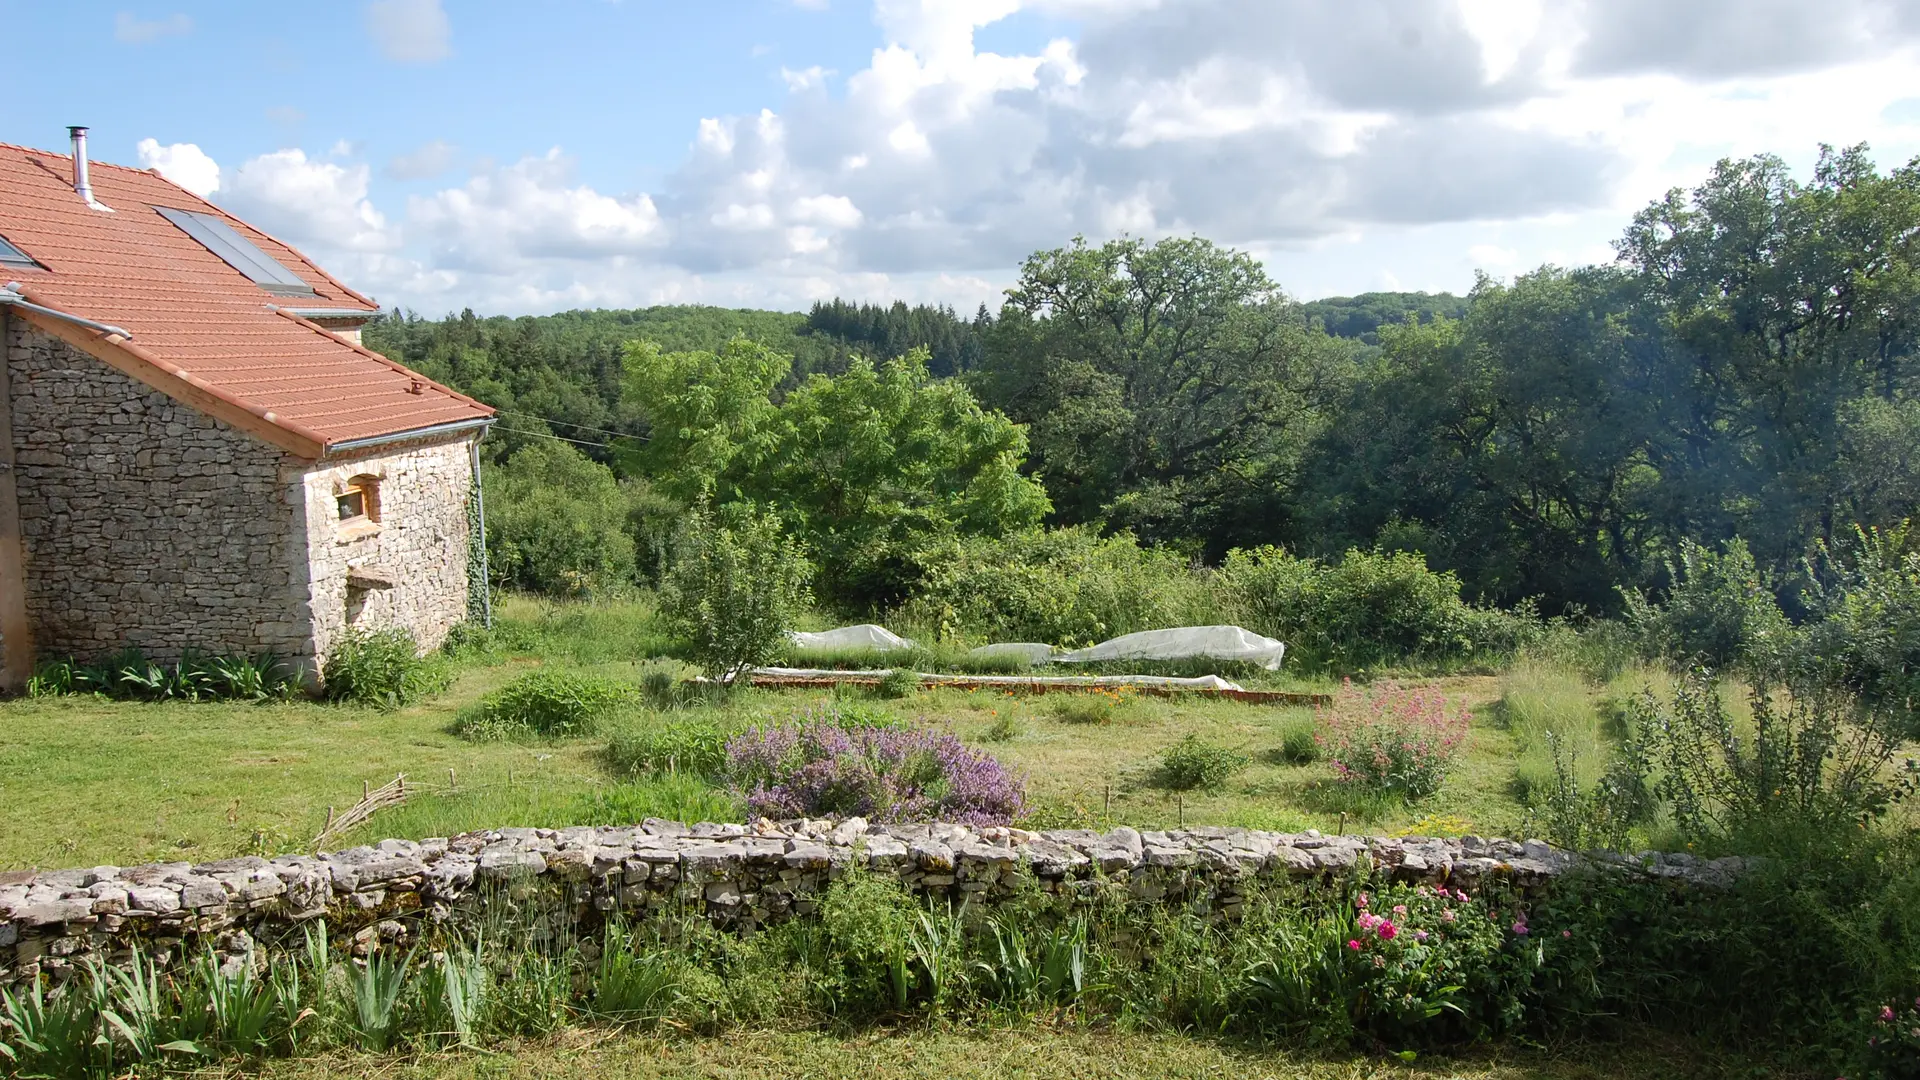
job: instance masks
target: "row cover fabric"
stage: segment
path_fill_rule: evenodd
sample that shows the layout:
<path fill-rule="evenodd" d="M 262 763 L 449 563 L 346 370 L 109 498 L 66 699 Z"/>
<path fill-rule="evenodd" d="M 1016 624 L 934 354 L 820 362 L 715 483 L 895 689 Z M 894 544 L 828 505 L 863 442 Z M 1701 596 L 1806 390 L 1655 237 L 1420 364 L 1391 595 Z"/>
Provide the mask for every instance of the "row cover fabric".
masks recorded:
<path fill-rule="evenodd" d="M 882 651 L 914 648 L 914 642 L 898 636 L 877 624 L 860 624 L 818 632 L 791 632 L 789 638 L 796 647 L 812 649 L 869 649 Z"/>
<path fill-rule="evenodd" d="M 1057 663 L 1080 663 L 1127 660 L 1168 660 L 1198 657 L 1255 663 L 1268 670 L 1280 669 L 1286 646 L 1282 642 L 1256 634 L 1234 625 L 1212 625 L 1145 631 L 1124 635 L 1085 649 L 1054 653 L 1050 660 Z"/>
<path fill-rule="evenodd" d="M 1054 652 L 1052 646 L 1042 643 L 995 643 L 972 649 L 968 655 L 973 657 L 992 658 L 1010 656 L 1022 658 L 1029 666 L 1039 666 L 1048 663 Z"/>
<path fill-rule="evenodd" d="M 974 675 L 924 674 L 920 676 L 924 683 L 943 685 L 1020 686 L 1148 686 L 1211 690 L 1240 691 L 1245 688 L 1218 676 L 1181 677 L 1134 675 L 1070 676 Z M 852 670 L 770 667 L 749 668 L 749 674 L 756 677 L 821 679 L 828 678 L 879 678 L 890 674 L 885 670 Z"/>

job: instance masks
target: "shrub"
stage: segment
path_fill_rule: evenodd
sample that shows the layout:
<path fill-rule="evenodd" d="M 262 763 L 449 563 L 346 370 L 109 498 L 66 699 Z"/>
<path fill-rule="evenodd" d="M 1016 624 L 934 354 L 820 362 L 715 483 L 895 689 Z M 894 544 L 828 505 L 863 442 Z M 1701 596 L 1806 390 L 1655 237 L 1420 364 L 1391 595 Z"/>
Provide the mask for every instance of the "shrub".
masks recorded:
<path fill-rule="evenodd" d="M 397 708 L 444 689 L 450 681 L 445 669 L 437 662 L 421 657 L 417 642 L 409 631 L 398 627 L 372 631 L 350 628 L 332 645 L 322 669 L 323 690 L 329 700 L 346 701 L 388 709 Z"/>
<path fill-rule="evenodd" d="M 552 596 L 589 596 L 619 589 L 632 583 L 636 573 L 635 546 L 627 532 L 629 504 L 611 470 L 564 443 L 538 439 L 516 450 L 505 464 L 487 468 L 483 474 L 489 566 L 494 582 Z"/>
<path fill-rule="evenodd" d="M 616 680 L 552 670 L 539 670 L 520 677 L 458 714 L 455 731 L 469 739 L 482 740 L 532 736 L 554 739 L 591 735 L 603 720 L 636 697 L 633 686 Z"/>
<path fill-rule="evenodd" d="M 1752 725 L 1737 725 L 1727 708 L 1719 683 L 1705 671 L 1695 670 L 1666 703 L 1645 692 L 1631 707 L 1630 728 L 1648 742 L 1644 771 L 1684 838 L 1705 848 L 1795 853 L 1805 845 L 1837 845 L 1860 835 L 1862 825 L 1883 815 L 1914 791 L 1919 773 L 1910 757 L 1902 770 L 1892 766 L 1902 747 L 1899 735 L 1872 714 L 1860 715 L 1844 699 L 1817 693 L 1794 694 L 1784 701 L 1762 686 L 1750 698 Z"/>
<path fill-rule="evenodd" d="M 1746 660 L 1764 663 L 1784 646 L 1790 628 L 1772 590 L 1768 577 L 1757 567 L 1744 541 L 1735 537 L 1717 553 L 1689 539 L 1682 542 L 1676 559 L 1665 564 L 1670 583 L 1665 599 L 1657 604 L 1638 591 L 1623 591 L 1626 618 L 1646 654 L 1688 664 L 1702 664 L 1718 669 Z"/>
<path fill-rule="evenodd" d="M 1247 628 L 1288 642 L 1290 662 L 1309 669 L 1355 670 L 1383 664 L 1442 661 L 1507 655 L 1537 632 L 1538 622 L 1527 608 L 1508 613 L 1473 607 L 1461 600 L 1459 580 L 1450 572 L 1433 572 L 1419 553 L 1350 550 L 1336 563 L 1297 557 L 1278 547 L 1231 551 L 1218 572 L 1222 602 Z"/>
<path fill-rule="evenodd" d="M 1910 522 L 1891 529 L 1855 529 L 1852 540 L 1832 545 L 1821 544 L 1807 570 L 1815 584 L 1806 597 L 1817 621 L 1808 629 L 1796 665 L 1802 676 L 1853 694 L 1868 709 L 1887 712 L 1910 738 L 1920 737 L 1920 551 Z"/>
<path fill-rule="evenodd" d="M 618 775 L 682 774 L 710 778 L 719 776 L 724 771 L 729 733 L 705 717 L 689 717 L 619 730 L 615 733 L 606 751 L 607 764 Z"/>
<path fill-rule="evenodd" d="M 1008 742 L 1021 735 L 1021 728 L 1015 717 L 1010 714 L 998 717 L 980 736 L 983 741 L 998 743 Z"/>
<path fill-rule="evenodd" d="M 1065 645 L 1096 642 L 1135 631 L 1213 621 L 1206 574 L 1194 570 L 1187 559 L 1167 549 L 1142 548 L 1129 533 L 1102 538 L 1094 528 L 1080 527 L 1024 531 L 1003 538 L 959 540 L 921 556 L 927 568 L 922 582 L 900 614 L 919 625 L 937 628 L 941 637 L 968 636 L 994 641 L 1034 641 Z"/>
<path fill-rule="evenodd" d="M 836 723 L 805 720 L 750 729 L 727 743 L 726 779 L 745 798 L 751 814 L 780 818 L 808 816 L 859 816 L 878 822 L 941 820 L 976 825 L 1009 824 L 1024 808 L 1024 782 L 990 756 L 970 750 L 954 736 L 923 727 L 847 729 Z"/>
<path fill-rule="evenodd" d="M 1217 788 L 1249 762 L 1245 755 L 1207 742 L 1190 733 L 1163 754 L 1154 775 L 1156 785 L 1170 790 L 1181 791 Z"/>
<path fill-rule="evenodd" d="M 1402 688 L 1391 681 L 1369 690 L 1358 689 L 1348 680 L 1330 707 L 1320 710 L 1321 743 L 1341 782 L 1370 792 L 1389 793 L 1412 801 L 1438 792 L 1469 727 L 1469 712 L 1463 704 L 1455 710 L 1437 688 Z"/>
<path fill-rule="evenodd" d="M 681 533 L 673 564 L 664 579 L 661 597 L 662 610 L 676 630 L 691 641 L 691 658 L 711 675 L 730 680 L 749 667 L 766 664 L 781 654 L 796 614 L 811 600 L 806 582 L 812 571 L 797 545 L 782 533 L 777 517 L 757 514 L 749 504 L 724 507 L 719 516 L 703 508 L 694 512 Z"/>

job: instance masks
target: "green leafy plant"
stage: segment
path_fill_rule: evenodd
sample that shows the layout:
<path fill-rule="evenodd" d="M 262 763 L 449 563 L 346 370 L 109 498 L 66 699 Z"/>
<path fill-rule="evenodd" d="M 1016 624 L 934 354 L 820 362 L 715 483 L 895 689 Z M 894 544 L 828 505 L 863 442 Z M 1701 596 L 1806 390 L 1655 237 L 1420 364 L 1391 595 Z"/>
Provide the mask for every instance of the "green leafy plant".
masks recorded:
<path fill-rule="evenodd" d="M 401 1005 L 409 979 L 409 958 L 393 959 L 385 950 L 377 950 L 366 958 L 364 966 L 348 966 L 347 984 L 351 1007 L 351 1023 L 354 1037 L 363 1049 L 378 1052 L 388 1049 L 400 1034 L 405 1017 Z"/>
<path fill-rule="evenodd" d="M 1156 784 L 1169 790 L 1182 791 L 1217 788 L 1248 764 L 1248 758 L 1244 754 L 1202 740 L 1197 735 L 1189 734 L 1162 754 L 1153 778 Z"/>
<path fill-rule="evenodd" d="M 522 676 L 457 714 L 454 731 L 475 741 L 531 737 L 554 739 L 579 737 L 593 734 L 605 720 L 639 695 L 631 684 L 612 679 L 548 669 L 540 670 Z"/>
<path fill-rule="evenodd" d="M 1010 713 L 998 716 L 980 736 L 983 741 L 1001 743 L 1012 741 L 1022 733 L 1022 729 L 1016 717 Z"/>
<path fill-rule="evenodd" d="M 322 669 L 323 690 L 330 700 L 350 702 L 385 709 L 398 708 L 445 689 L 451 679 L 438 661 L 422 657 L 416 640 L 408 630 L 397 627 L 370 631 L 351 627 L 330 647 Z"/>
<path fill-rule="evenodd" d="M 592 981 L 591 996 L 593 1013 L 624 1023 L 649 1023 L 659 1020 L 670 1012 L 678 997 L 681 965 L 670 948 L 658 941 L 652 949 L 640 949 L 641 942 L 625 924 L 615 921 L 607 926 Z"/>
<path fill-rule="evenodd" d="M 783 533 L 778 519 L 746 505 L 732 505 L 713 512 L 703 507 L 691 514 L 680 535 L 673 564 L 665 576 L 661 591 L 661 609 L 677 632 L 688 638 L 690 657 L 710 675 L 730 681 L 751 667 L 768 663 L 782 652 L 795 616 L 812 599 L 807 583 L 813 571 L 797 544 Z"/>
<path fill-rule="evenodd" d="M 1717 552 L 1689 539 L 1681 542 L 1677 557 L 1665 564 L 1670 585 L 1663 600 L 1657 603 L 1636 591 L 1624 591 L 1626 619 L 1650 656 L 1723 669 L 1740 662 L 1769 663 L 1787 644 L 1789 625 L 1774 596 L 1770 577 L 1758 568 L 1745 540 L 1735 537 Z"/>
<path fill-rule="evenodd" d="M 1282 727 L 1280 744 L 1276 754 L 1283 763 L 1296 766 L 1312 764 L 1320 759 L 1322 752 L 1315 724 L 1311 717 L 1290 720 Z"/>
<path fill-rule="evenodd" d="M 920 677 L 915 671 L 901 668 L 888 670 L 874 690 L 879 697 L 890 699 L 902 699 L 918 693 L 922 686 Z"/>

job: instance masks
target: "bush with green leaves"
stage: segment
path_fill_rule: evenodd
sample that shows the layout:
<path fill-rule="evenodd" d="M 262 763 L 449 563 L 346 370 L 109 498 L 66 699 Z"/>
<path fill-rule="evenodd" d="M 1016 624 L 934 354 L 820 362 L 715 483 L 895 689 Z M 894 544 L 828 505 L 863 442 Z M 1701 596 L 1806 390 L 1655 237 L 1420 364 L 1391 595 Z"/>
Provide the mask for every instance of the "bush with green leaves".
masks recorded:
<path fill-rule="evenodd" d="M 1633 628 L 1645 654 L 1688 665 L 1701 664 L 1720 670 L 1745 662 L 1765 666 L 1787 646 L 1790 626 L 1775 597 L 1769 576 L 1758 568 L 1745 542 L 1736 536 L 1717 552 L 1691 540 L 1682 541 L 1676 557 L 1665 564 L 1670 586 L 1658 602 L 1637 591 L 1623 591 L 1626 621 Z"/>
<path fill-rule="evenodd" d="M 796 617 L 812 599 L 808 583 L 812 569 L 797 543 L 785 534 L 777 517 L 757 512 L 751 505 L 735 504 L 715 510 L 697 508 L 683 526 L 673 563 L 661 585 L 661 611 L 689 644 L 689 657 L 710 675 L 729 681 L 750 667 L 768 664 L 782 653 Z"/>
<path fill-rule="evenodd" d="M 523 675 L 456 714 L 455 731 L 470 740 L 483 741 L 533 737 L 551 739 L 580 737 L 594 734 L 603 722 L 639 696 L 633 684 L 612 679 L 545 668 Z"/>
<path fill-rule="evenodd" d="M 1865 709 L 1883 714 L 1910 738 L 1920 738 L 1920 537 L 1909 522 L 1888 529 L 1856 527 L 1851 537 L 1830 545 L 1821 543 L 1807 569 L 1812 585 L 1806 596 L 1812 618 L 1789 662 L 1794 678 L 1838 689 L 1850 695 Z"/>
<path fill-rule="evenodd" d="M 1199 789 L 1216 789 L 1247 765 L 1249 760 L 1246 755 L 1201 739 L 1196 735 L 1190 734 L 1163 753 L 1153 776 L 1155 784 L 1169 790 L 1184 791 Z"/>
<path fill-rule="evenodd" d="M 1450 572 L 1433 572 L 1418 552 L 1349 550 L 1337 563 L 1296 556 L 1279 547 L 1231 551 L 1219 570 L 1217 588 L 1223 604 L 1247 628 L 1288 642 L 1288 663 L 1311 670 L 1353 671 L 1382 665 L 1456 662 L 1475 658 L 1492 660 L 1507 656 L 1538 632 L 1538 621 L 1527 607 L 1507 612 L 1471 606 L 1461 598 L 1459 580 Z"/>
<path fill-rule="evenodd" d="M 398 708 L 445 689 L 451 680 L 440 659 L 423 657 L 411 631 L 397 627 L 369 631 L 350 627 L 329 649 L 322 670 L 323 688 L 326 698 L 387 709 Z"/>
<path fill-rule="evenodd" d="M 611 470 L 564 443 L 540 439 L 515 451 L 504 464 L 487 467 L 483 473 L 490 573 L 497 584 L 555 596 L 594 596 L 631 585 L 636 575 L 635 542 L 628 533 L 630 513 L 641 507 L 624 493 Z"/>
<path fill-rule="evenodd" d="M 1103 538 L 1091 527 L 1021 531 L 1000 539 L 957 540 L 922 555 L 926 569 L 922 583 L 900 613 L 910 622 L 936 628 L 940 636 L 995 641 L 1030 641 L 1064 645 L 1089 644 L 1135 631 L 1217 621 L 1205 574 L 1194 569 L 1189 559 L 1170 550 L 1142 547 L 1127 533 Z"/>

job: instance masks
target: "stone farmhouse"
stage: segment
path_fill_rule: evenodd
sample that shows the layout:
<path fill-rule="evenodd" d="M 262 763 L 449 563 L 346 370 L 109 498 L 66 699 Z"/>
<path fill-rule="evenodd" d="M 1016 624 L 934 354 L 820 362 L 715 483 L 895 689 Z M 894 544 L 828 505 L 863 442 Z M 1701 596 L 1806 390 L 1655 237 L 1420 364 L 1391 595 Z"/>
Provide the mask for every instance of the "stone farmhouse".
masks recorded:
<path fill-rule="evenodd" d="M 39 657 L 93 657 L 131 646 L 158 660 L 198 653 L 272 653 L 313 678 L 347 628 L 406 627 L 428 648 L 486 602 L 476 449 L 494 410 L 362 347 L 359 329 L 380 309 L 298 252 L 150 171 L 87 162 L 85 128 L 75 128 L 71 155 L 0 144 L 0 488 L 0 686 L 19 687 Z"/>

